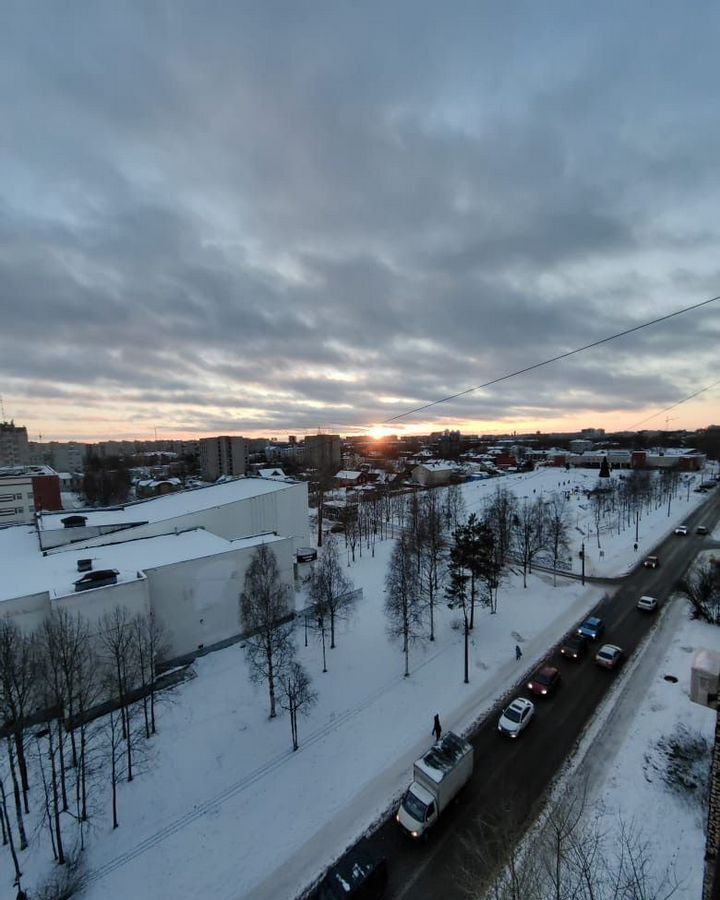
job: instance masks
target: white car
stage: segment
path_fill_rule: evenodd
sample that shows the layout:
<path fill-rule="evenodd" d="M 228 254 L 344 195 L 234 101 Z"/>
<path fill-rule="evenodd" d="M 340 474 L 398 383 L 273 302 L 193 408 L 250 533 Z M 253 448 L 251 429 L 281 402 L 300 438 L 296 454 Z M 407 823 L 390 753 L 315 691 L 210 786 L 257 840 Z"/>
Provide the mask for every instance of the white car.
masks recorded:
<path fill-rule="evenodd" d="M 689 527 L 686 525 L 681 525 L 676 527 L 673 534 L 680 535 L 687 535 L 689 531 Z"/>
<path fill-rule="evenodd" d="M 623 656 L 623 652 L 621 648 L 616 645 L 606 644 L 599 649 L 595 657 L 595 662 L 600 666 L 609 669 L 613 669 L 617 667 L 621 661 Z"/>
<path fill-rule="evenodd" d="M 638 610 L 652 612 L 656 610 L 658 605 L 658 601 L 656 598 L 649 596 L 641 596 L 637 602 L 636 606 Z"/>
<path fill-rule="evenodd" d="M 535 708 L 534 704 L 530 700 L 523 698 L 516 698 L 506 707 L 501 716 L 498 723 L 498 730 L 502 733 L 514 738 L 518 736 L 530 722 L 534 714 Z"/>

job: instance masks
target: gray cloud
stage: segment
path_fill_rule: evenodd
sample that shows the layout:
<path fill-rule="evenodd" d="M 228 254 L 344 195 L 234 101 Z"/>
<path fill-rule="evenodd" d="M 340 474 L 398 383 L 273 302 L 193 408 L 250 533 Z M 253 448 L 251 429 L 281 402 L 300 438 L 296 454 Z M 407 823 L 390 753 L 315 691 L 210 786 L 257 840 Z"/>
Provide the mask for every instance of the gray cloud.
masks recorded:
<path fill-rule="evenodd" d="M 720 15 L 712 6 L 699 7 L 691 18 L 672 4 L 654 4 L 652 11 L 609 4 L 592 20 L 574 3 L 547 10 L 532 3 L 493 8 L 460 2 L 440 14 L 434 4 L 222 4 L 119 5 L 77 2 L 61 8 L 51 4 L 10 4 L 0 39 L 0 100 L 5 111 L 0 166 L 0 377 L 6 410 L 61 436 L 142 429 L 159 420 L 167 431 L 351 429 L 477 384 L 717 293 L 718 122 L 713 39 Z M 646 410 L 673 403 L 713 379 L 718 332 L 717 309 L 711 307 L 432 410 L 438 422 L 548 421 Z"/>

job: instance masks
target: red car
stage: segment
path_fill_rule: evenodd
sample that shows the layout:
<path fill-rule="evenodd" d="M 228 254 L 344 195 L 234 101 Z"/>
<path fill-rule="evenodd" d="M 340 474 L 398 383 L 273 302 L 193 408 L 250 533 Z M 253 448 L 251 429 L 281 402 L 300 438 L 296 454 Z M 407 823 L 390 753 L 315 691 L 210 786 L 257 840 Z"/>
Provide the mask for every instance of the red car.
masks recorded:
<path fill-rule="evenodd" d="M 536 672 L 532 679 L 528 683 L 527 687 L 533 694 L 545 696 L 552 692 L 558 685 L 560 678 L 560 672 L 556 667 L 550 666 L 544 666 Z"/>

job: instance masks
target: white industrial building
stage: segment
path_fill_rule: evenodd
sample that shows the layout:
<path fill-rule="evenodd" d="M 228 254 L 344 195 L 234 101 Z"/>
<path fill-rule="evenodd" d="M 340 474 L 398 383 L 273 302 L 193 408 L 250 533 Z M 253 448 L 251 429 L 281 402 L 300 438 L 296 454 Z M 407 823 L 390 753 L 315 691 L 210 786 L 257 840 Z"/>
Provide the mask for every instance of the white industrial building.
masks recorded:
<path fill-rule="evenodd" d="M 160 497 L 116 509 L 79 511 L 41 516 L 37 525 L 0 528 L 0 556 L 3 560 L 3 576 L 0 580 L 0 614 L 12 618 L 24 630 L 33 631 L 53 607 L 81 613 L 93 624 L 119 605 L 132 614 L 152 611 L 165 628 L 169 659 L 193 655 L 240 636 L 239 601 L 247 568 L 258 546 L 269 542 L 275 554 L 282 581 L 293 590 L 296 549 L 308 543 L 307 485 L 299 482 L 282 482 L 250 478 Z"/>

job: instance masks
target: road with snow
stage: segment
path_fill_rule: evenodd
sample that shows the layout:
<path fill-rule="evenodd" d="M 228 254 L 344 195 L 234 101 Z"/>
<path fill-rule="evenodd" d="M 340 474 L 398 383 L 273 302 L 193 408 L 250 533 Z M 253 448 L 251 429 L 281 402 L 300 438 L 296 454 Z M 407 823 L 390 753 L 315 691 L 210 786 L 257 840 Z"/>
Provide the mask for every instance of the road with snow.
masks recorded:
<path fill-rule="evenodd" d="M 620 645 L 629 657 L 658 624 L 658 616 L 639 612 L 635 607 L 638 596 L 648 593 L 666 604 L 677 583 L 699 550 L 713 545 L 708 539 L 694 534 L 696 524 L 714 525 L 720 515 L 720 495 L 716 494 L 687 520 L 691 531 L 686 537 L 673 535 L 654 548 L 662 563 L 656 571 L 638 567 L 595 610 L 606 623 L 606 633 L 581 663 L 567 661 L 552 647 L 546 657 L 561 668 L 563 682 L 557 694 L 542 702 L 536 699 L 536 716 L 526 732 L 515 741 L 499 736 L 496 724 L 501 706 L 521 692 L 530 672 L 525 672 L 517 684 L 488 716 L 471 739 L 475 749 L 475 774 L 455 805 L 446 811 L 426 843 L 416 844 L 401 832 L 392 815 L 371 837 L 361 842 L 388 859 L 390 874 L 388 897 L 396 899 L 442 897 L 446 900 L 462 896 L 455 884 L 455 873 L 467 852 L 462 845 L 465 839 L 482 840 L 487 826 L 481 821 L 511 803 L 522 821 L 530 822 L 543 800 L 547 789 L 577 745 L 581 735 L 613 683 L 624 671 L 608 672 L 594 665 L 591 657 L 599 644 L 606 641 Z M 664 619 L 674 610 L 665 609 L 659 618 Z"/>

